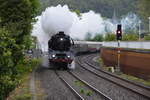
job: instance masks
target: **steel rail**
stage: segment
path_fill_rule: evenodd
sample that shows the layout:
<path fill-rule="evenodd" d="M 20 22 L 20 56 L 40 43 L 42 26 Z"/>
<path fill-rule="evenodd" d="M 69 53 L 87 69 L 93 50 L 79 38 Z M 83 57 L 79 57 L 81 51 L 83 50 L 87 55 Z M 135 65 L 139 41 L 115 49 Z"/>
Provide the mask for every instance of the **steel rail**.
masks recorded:
<path fill-rule="evenodd" d="M 85 62 L 86 64 L 94 69 L 94 70 L 91 70 L 85 67 L 85 65 L 83 65 L 81 61 L 83 61 L 81 59 L 79 60 L 78 58 L 77 62 L 82 68 L 92 73 L 97 76 L 102 78 L 113 83 L 125 88 L 133 92 L 141 95 L 147 98 L 150 98 L 150 94 L 149 96 L 150 92 L 149 94 L 143 94 L 132 89 L 128 87 L 122 85 L 122 84 L 115 82 L 112 80 L 101 75 L 94 71 L 95 70 L 101 72 L 107 75 L 111 75 L 110 76 L 121 80 L 131 84 L 134 85 L 138 86 L 139 87 L 143 88 L 147 90 L 149 90 L 149 88 L 146 88 L 137 84 L 135 84 L 132 82 L 131 82 L 128 80 L 123 79 L 117 76 L 102 70 L 95 67 L 94 66 L 94 65 L 88 63 L 90 62 L 86 61 Z M 87 56 L 86 58 L 88 58 Z"/>
<path fill-rule="evenodd" d="M 103 96 L 105 100 L 113 100 L 111 98 L 103 93 L 99 90 L 94 87 L 87 82 L 82 79 L 77 75 L 70 71 L 68 71 L 71 75 L 82 82 L 87 86 L 92 89 L 92 90 L 96 92 L 102 96 Z"/>
<path fill-rule="evenodd" d="M 139 84 L 126 79 L 120 77 L 109 72 L 102 70 L 98 68 L 94 65 L 93 65 L 87 61 L 84 62 L 94 69 L 101 72 L 109 75 L 113 77 L 117 78 L 121 80 L 129 83 L 137 86 L 145 89 L 149 91 L 150 91 L 150 87 L 142 85 L 143 84 Z M 91 61 L 90 59 L 89 61 Z M 86 56 L 86 58 L 87 58 L 87 57 Z"/>
<path fill-rule="evenodd" d="M 63 76 L 62 78 L 57 72 L 56 70 L 55 72 L 56 74 L 61 81 L 73 92 L 74 92 L 78 99 L 79 97 L 79 100 L 85 100 L 74 88 L 70 85 L 68 85 L 70 84 L 66 82 L 64 78 L 63 80 Z"/>

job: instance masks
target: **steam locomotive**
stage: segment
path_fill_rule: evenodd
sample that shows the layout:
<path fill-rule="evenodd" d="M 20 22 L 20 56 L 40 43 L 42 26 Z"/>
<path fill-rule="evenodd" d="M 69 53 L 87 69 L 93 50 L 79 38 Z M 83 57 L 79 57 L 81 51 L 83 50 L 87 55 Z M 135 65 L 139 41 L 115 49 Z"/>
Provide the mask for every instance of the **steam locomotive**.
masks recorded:
<path fill-rule="evenodd" d="M 65 34 L 64 33 L 63 31 L 60 32 L 52 36 L 50 40 L 48 42 L 48 46 L 49 62 L 49 66 L 53 66 L 55 68 L 63 68 L 67 69 L 71 67 L 71 63 L 73 62 L 74 58 L 74 54 L 72 49 L 71 49 L 74 44 L 74 42 L 72 38 L 69 38 L 71 37 Z"/>

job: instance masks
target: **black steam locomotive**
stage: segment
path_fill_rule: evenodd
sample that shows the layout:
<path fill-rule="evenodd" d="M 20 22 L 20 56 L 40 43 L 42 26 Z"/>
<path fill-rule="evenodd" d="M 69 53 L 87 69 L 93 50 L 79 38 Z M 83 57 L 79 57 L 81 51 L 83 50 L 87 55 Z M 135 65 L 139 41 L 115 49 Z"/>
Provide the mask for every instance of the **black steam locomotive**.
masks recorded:
<path fill-rule="evenodd" d="M 52 36 L 50 40 L 48 42 L 49 59 L 49 61 L 50 66 L 52 66 L 56 68 L 70 68 L 71 66 L 72 60 L 73 62 L 74 57 L 73 50 L 72 52 L 71 48 L 74 44 L 74 43 L 73 39 L 69 38 L 71 37 L 65 34 L 63 33 L 65 32 L 60 32 Z"/>

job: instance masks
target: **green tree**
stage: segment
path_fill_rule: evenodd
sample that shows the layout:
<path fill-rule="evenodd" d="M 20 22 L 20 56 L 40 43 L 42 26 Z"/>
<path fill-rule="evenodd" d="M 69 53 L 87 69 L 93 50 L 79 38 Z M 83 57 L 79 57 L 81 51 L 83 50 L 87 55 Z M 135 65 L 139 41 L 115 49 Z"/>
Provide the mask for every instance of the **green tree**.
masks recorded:
<path fill-rule="evenodd" d="M 104 40 L 107 41 L 115 41 L 116 39 L 116 35 L 111 33 L 110 33 L 106 34 L 106 35 Z"/>
<path fill-rule="evenodd" d="M 71 10 L 71 11 L 76 13 L 80 18 L 81 15 L 80 10 L 76 9 L 77 10 Z"/>
<path fill-rule="evenodd" d="M 24 62 L 24 53 L 23 55 L 24 50 L 30 48 L 32 44 L 32 42 L 31 35 L 30 35 L 32 27 L 32 23 L 35 21 L 34 18 L 37 12 L 38 2 L 37 0 L 0 0 L 0 100 L 4 100 L 4 99 L 9 93 L 9 92 L 13 90 L 18 83 L 18 76 L 22 76 L 20 73 L 20 69 L 25 69 L 19 65 Z"/>
<path fill-rule="evenodd" d="M 25 35 L 29 35 L 30 32 L 32 28 L 31 22 L 33 22 L 33 18 L 34 18 L 37 12 L 37 10 L 36 10 L 38 6 L 37 0 L 6 0 L 8 1 L 4 0 L 1 0 L 0 3 L 0 14 L 1 22 L 1 26 L 6 26 L 6 28 L 12 32 L 13 37 L 15 37 L 18 44 L 22 44 L 24 39 L 23 39 Z"/>
<path fill-rule="evenodd" d="M 94 11 L 102 14 L 102 16 L 112 18 L 113 14 L 113 12 L 115 9 L 117 13 L 117 17 L 119 17 L 128 13 L 129 12 L 135 12 L 136 8 L 136 1 L 138 0 L 88 0 L 88 3 L 87 0 L 40 0 L 41 6 L 41 13 L 46 8 L 50 6 L 55 6 L 59 4 L 63 5 L 66 4 L 72 9 L 75 10 L 77 9 L 80 10 L 81 13 L 86 12 L 90 11 L 88 10 L 92 10 Z"/>
<path fill-rule="evenodd" d="M 28 41 L 29 43 L 24 43 L 27 42 L 27 39 L 26 37 L 30 37 L 30 35 L 32 27 L 32 22 L 34 22 L 34 18 L 37 12 L 38 5 L 38 1 L 36 0 L 1 0 L 0 3 L 0 24 L 1 22 L 0 27 L 5 26 L 6 29 L 10 31 L 12 37 L 15 39 L 16 43 L 17 44 L 19 45 L 19 49 L 18 50 L 14 50 L 13 54 L 14 58 L 14 61 L 17 65 L 17 63 L 21 56 L 22 57 L 23 57 L 22 50 L 29 47 L 29 45 L 32 42 Z M 20 52 L 17 52 L 18 51 Z"/>
<path fill-rule="evenodd" d="M 141 17 L 143 20 L 145 24 L 146 28 L 148 28 L 148 17 L 150 17 L 150 0 L 138 0 L 138 12 Z"/>
<path fill-rule="evenodd" d="M 13 73 L 14 67 L 13 56 L 12 58 L 13 53 L 13 51 L 12 53 L 13 49 L 18 47 L 18 45 L 16 44 L 14 39 L 10 37 L 10 35 L 9 31 L 5 30 L 7 29 L 1 28 L 0 29 L 0 100 L 4 100 L 4 97 L 7 96 L 8 93 L 13 89 L 14 89 L 15 84 L 13 82 L 14 76 L 12 75 Z"/>

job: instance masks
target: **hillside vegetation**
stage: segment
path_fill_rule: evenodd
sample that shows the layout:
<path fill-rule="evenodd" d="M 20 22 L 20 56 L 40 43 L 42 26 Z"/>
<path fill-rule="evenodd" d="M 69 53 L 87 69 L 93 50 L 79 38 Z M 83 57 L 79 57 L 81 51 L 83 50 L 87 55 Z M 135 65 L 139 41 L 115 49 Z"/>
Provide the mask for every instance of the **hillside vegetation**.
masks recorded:
<path fill-rule="evenodd" d="M 128 13 L 129 12 L 135 12 L 136 10 L 136 6 L 137 0 L 40 0 L 41 6 L 41 11 L 42 11 L 49 6 L 55 6 L 59 4 L 63 4 L 61 5 L 67 4 L 69 7 L 70 8 L 74 10 L 80 10 L 82 12 L 86 12 L 90 10 L 94 10 L 94 11 L 102 14 L 102 16 L 111 18 L 113 15 L 115 9 L 115 13 L 116 12 L 118 17 L 122 15 L 124 15 Z"/>

